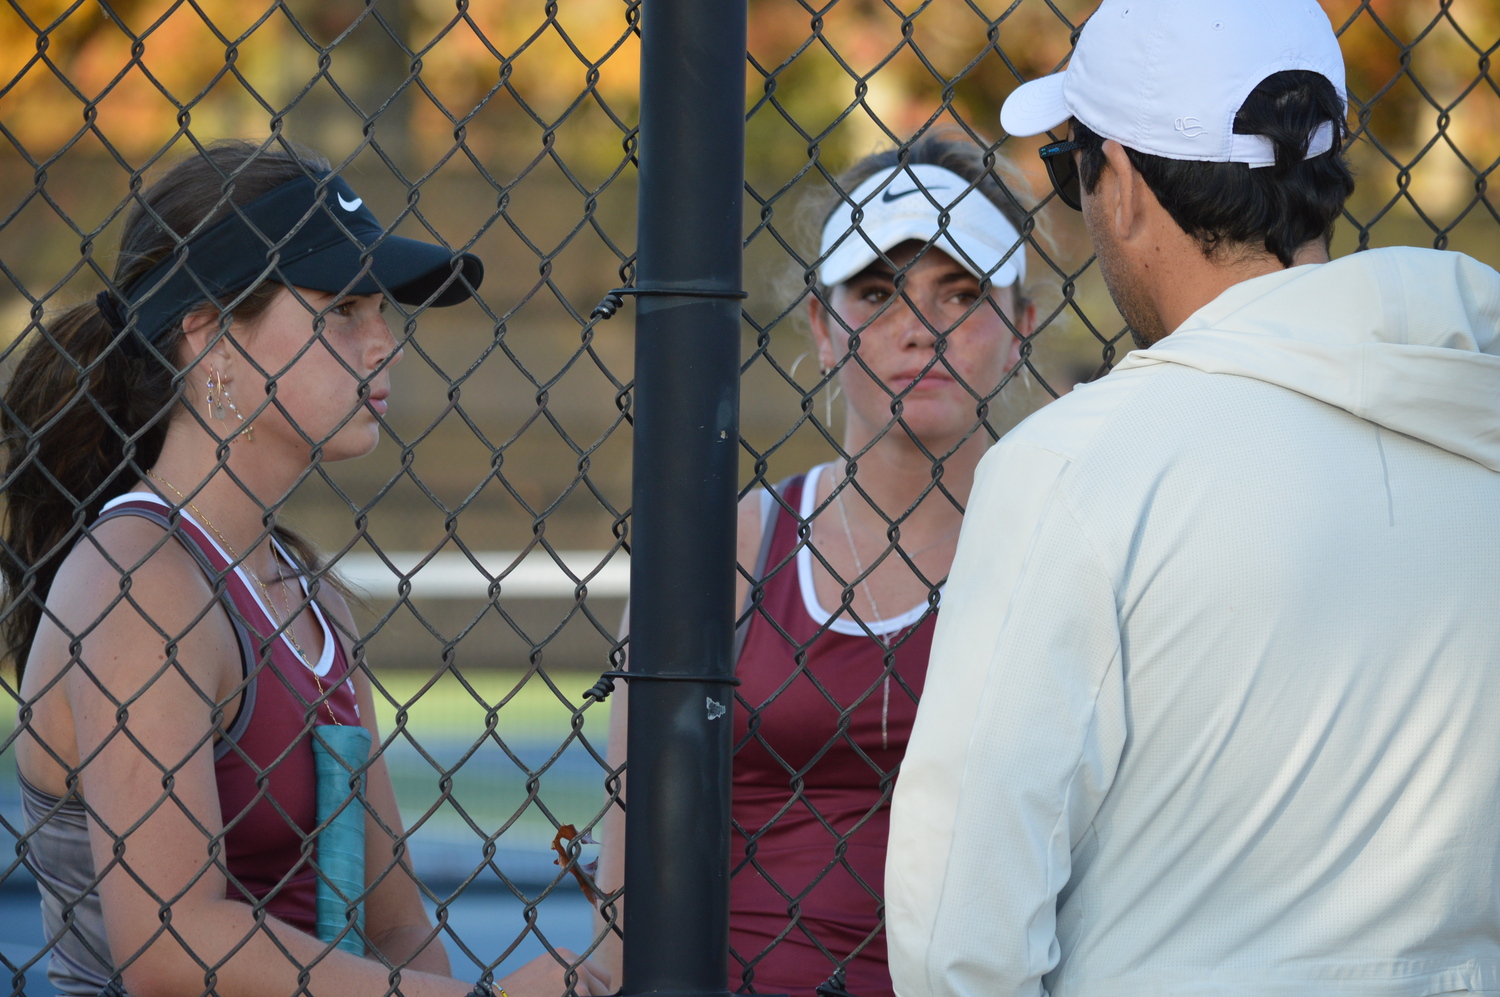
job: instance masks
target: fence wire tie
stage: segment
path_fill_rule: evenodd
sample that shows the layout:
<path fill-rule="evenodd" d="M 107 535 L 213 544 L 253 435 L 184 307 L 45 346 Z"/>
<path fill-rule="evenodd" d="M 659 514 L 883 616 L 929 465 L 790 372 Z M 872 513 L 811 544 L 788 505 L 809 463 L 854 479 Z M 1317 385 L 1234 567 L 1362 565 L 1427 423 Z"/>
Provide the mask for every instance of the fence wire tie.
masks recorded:
<path fill-rule="evenodd" d="M 846 972 L 845 968 L 839 968 L 826 981 L 815 988 L 815 992 L 818 997 L 855 997 L 846 990 Z"/>
<path fill-rule="evenodd" d="M 742 300 L 748 298 L 748 292 L 740 290 L 657 287 L 623 287 L 610 290 L 591 313 L 591 318 L 602 321 L 613 317 L 624 304 L 624 295 L 642 296 L 668 296 Z"/>
<path fill-rule="evenodd" d="M 615 680 L 640 681 L 697 682 L 711 684 L 722 684 L 736 687 L 742 684 L 739 677 L 684 674 L 655 674 L 617 670 L 602 672 L 599 681 L 582 695 L 586 698 L 601 702 L 614 691 Z"/>

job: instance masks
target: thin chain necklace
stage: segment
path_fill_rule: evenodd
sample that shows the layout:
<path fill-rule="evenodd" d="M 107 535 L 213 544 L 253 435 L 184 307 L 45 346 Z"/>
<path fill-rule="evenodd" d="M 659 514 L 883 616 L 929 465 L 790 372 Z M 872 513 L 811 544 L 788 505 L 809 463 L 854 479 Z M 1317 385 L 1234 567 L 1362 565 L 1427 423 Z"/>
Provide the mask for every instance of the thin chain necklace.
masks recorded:
<path fill-rule="evenodd" d="M 844 492 L 839 492 L 838 503 L 842 525 L 858 574 L 861 578 L 860 585 L 871 607 L 874 618 L 871 622 L 879 622 L 884 620 L 869 584 L 869 579 L 855 543 L 844 500 Z M 888 749 L 888 718 L 891 676 L 888 665 L 882 684 L 882 702 L 881 725 L 882 749 Z M 956 527 L 936 540 L 913 552 L 906 555 L 912 559 L 950 538 L 957 531 Z M 873 634 L 883 647 L 889 648 L 888 634 Z"/>
<path fill-rule="evenodd" d="M 315 684 L 334 724 L 342 726 L 334 711 L 317 674 L 293 633 L 293 622 L 282 622 L 291 620 L 292 614 L 289 597 L 284 597 L 286 606 L 284 619 L 278 619 L 276 606 L 265 584 L 254 571 L 245 564 L 245 573 L 254 581 L 264 597 L 268 613 L 273 623 L 287 638 L 292 647 L 314 678 Z M 147 474 L 167 487 L 205 524 L 237 563 L 241 559 L 234 547 L 205 514 L 173 484 L 152 469 L 148 469 Z M 273 563 L 279 563 L 274 541 L 271 546 Z"/>

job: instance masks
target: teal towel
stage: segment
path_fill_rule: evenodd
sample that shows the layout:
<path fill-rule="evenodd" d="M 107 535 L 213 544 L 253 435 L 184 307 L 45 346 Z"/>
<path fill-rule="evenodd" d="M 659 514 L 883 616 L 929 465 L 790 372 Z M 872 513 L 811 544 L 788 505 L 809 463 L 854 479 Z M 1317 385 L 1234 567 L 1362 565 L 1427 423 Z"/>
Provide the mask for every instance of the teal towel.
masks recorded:
<path fill-rule="evenodd" d="M 362 802 L 364 775 L 361 770 L 369 758 L 371 741 L 369 733 L 363 726 L 318 725 L 313 740 L 316 781 L 317 822 L 322 829 L 317 838 L 317 863 L 320 874 L 316 889 L 316 927 L 319 940 L 332 941 L 348 928 L 337 947 L 363 956 L 364 904 L 354 902 L 365 890 L 365 808 Z"/>

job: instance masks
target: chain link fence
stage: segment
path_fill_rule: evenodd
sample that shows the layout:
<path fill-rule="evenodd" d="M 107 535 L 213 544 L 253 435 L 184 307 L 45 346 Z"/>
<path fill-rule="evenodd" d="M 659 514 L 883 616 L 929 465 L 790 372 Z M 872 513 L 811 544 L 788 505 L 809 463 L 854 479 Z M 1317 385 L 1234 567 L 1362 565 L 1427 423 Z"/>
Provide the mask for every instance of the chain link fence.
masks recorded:
<path fill-rule="evenodd" d="M 375 451 L 357 461 L 320 460 L 269 508 L 313 540 L 357 596 L 346 642 L 358 681 L 368 683 L 379 730 L 368 773 L 387 770 L 400 818 L 367 847 L 367 900 L 391 876 L 413 884 L 457 979 L 504 978 L 533 956 L 562 949 L 611 964 L 630 890 L 594 863 L 597 839 L 621 833 L 623 760 L 597 676 L 623 665 L 630 554 L 631 314 L 595 308 L 611 288 L 633 283 L 640 0 L 483 4 L 429 0 L 8 1 L 0 10 L 0 356 L 8 379 L 26 350 L 63 348 L 52 332 L 55 316 L 107 286 L 126 213 L 153 176 L 219 138 L 242 137 L 273 151 L 292 141 L 322 152 L 392 231 L 480 256 L 488 275 L 472 299 L 451 309 L 395 309 L 389 322 L 403 352 Z M 1105 371 L 1129 346 L 1075 215 L 1055 202 L 1031 141 L 1000 135 L 997 109 L 1017 83 L 1060 68 L 1093 4 L 1087 0 L 753 1 L 749 25 L 742 412 L 742 528 L 771 526 L 768 543 L 741 544 L 743 641 L 768 662 L 737 690 L 731 991 L 883 994 L 880 878 L 886 808 L 915 705 L 953 536 L 932 524 L 961 511 L 966 485 L 952 468 L 1044 403 Z M 970 412 L 959 432 L 927 439 L 910 390 L 884 390 L 882 425 L 857 425 L 877 361 L 861 327 L 835 329 L 837 306 L 816 279 L 823 217 L 851 189 L 838 178 L 863 157 L 936 137 L 971 147 L 1023 231 L 1033 323 L 1021 302 L 965 304 L 965 322 L 988 309 L 1016 342 L 1014 364 L 981 384 L 940 356 L 959 324 L 925 321 L 928 376 L 954 380 Z M 1499 8 L 1486 0 L 1322 0 L 1347 54 L 1358 189 L 1335 233 L 1334 254 L 1399 243 L 1456 249 L 1500 265 L 1500 214 L 1488 183 L 1500 160 Z M 21 781 L 50 780 L 76 800 L 89 754 L 57 740 L 57 701 L 99 665 L 73 649 L 46 683 L 5 670 L 0 814 L 9 856 L 0 875 L 0 956 L 16 993 L 51 993 L 45 967 L 88 905 L 37 869 L 38 824 L 22 815 Z M 102 492 L 67 496 L 76 525 L 61 560 L 111 495 L 145 480 L 133 458 Z M 922 456 L 924 475 L 904 491 L 881 483 L 881 460 L 896 444 Z M 95 859 L 150 852 L 130 826 L 104 828 L 95 813 Z M 319 876 L 318 835 L 329 823 L 301 818 L 299 867 Z M 239 814 L 226 812 L 193 869 L 224 871 L 216 856 Z M 250 678 L 270 682 L 276 633 L 260 631 Z M 6 618 L 49 596 L 26 583 L 5 592 Z M 194 750 L 230 735 L 227 698 Z M 196 972 L 206 994 L 230 956 L 205 954 Z M 166 805 L 183 759 L 156 759 Z M 73 400 L 89 405 L 88 362 L 79 358 Z M 7 441 L 22 453 L 48 430 L 36 424 Z M 37 916 L 42 892 L 64 913 L 60 926 Z M 276 883 L 243 899 L 274 910 Z M 117 702 L 116 733 L 130 736 L 129 702 Z M 186 631 L 162 634 L 170 661 Z M 304 747 L 320 702 L 306 701 Z M 110 948 L 121 969 L 139 955 Z M 299 971 L 316 963 L 282 950 Z"/>

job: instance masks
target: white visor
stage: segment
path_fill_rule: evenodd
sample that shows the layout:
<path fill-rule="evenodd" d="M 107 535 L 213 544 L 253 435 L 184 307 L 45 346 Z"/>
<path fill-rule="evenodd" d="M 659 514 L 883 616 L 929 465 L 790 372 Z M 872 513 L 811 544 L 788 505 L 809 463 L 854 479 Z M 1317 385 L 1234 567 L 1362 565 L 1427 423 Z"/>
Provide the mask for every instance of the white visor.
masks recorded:
<path fill-rule="evenodd" d="M 823 228 L 819 277 L 824 286 L 838 285 L 866 268 L 887 251 L 906 241 L 931 242 L 979 279 L 988 277 L 995 288 L 1024 282 L 1025 266 L 1023 238 L 992 201 L 966 180 L 945 168 L 926 164 L 884 169 L 864 181 L 834 209 Z M 853 220 L 856 207 L 863 213 L 857 227 Z M 940 225 L 940 214 L 948 213 L 946 226 Z"/>

